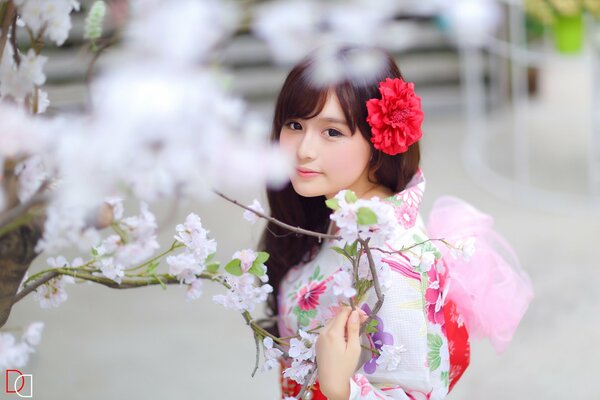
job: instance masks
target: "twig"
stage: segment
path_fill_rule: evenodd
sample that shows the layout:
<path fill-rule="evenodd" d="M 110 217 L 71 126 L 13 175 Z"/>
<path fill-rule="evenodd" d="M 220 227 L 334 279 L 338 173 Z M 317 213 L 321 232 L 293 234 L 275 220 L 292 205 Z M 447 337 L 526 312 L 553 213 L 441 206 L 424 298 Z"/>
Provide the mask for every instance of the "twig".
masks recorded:
<path fill-rule="evenodd" d="M 381 307 L 383 303 L 384 299 L 384 295 L 381 291 L 381 289 L 377 272 L 373 258 L 368 243 L 370 240 L 370 238 L 365 240 L 359 237 L 358 239 L 365 251 L 367 255 L 370 269 L 372 274 L 373 282 L 376 294 L 378 299 L 373 309 L 365 322 L 361 326 L 360 330 L 360 334 L 362 334 L 368 325 L 374 318 Z"/>
<path fill-rule="evenodd" d="M 254 377 L 257 370 L 258 370 L 259 364 L 259 360 L 260 348 L 259 350 L 260 344 L 260 340 L 258 335 L 255 331 L 254 334 L 254 338 L 256 347 L 256 351 L 255 366 L 253 371 L 251 375 L 251 377 Z"/>
<path fill-rule="evenodd" d="M 27 220 L 19 219 L 22 215 L 27 213 L 34 207 L 40 205 L 44 205 L 47 200 L 47 197 L 45 191 L 51 182 L 49 180 L 45 180 L 35 194 L 25 202 L 4 213 L 0 214 L 0 237 L 6 233 L 27 222 Z"/>
<path fill-rule="evenodd" d="M 0 8 L 4 8 L 4 12 L 1 29 L 0 44 L 0 62 L 1 62 L 5 47 L 8 36 L 9 28 L 12 24 L 13 20 L 16 20 L 16 10 L 14 4 L 11 0 L 8 3 L 0 4 Z"/>
<path fill-rule="evenodd" d="M 298 227 L 294 227 L 269 216 L 266 215 L 240 203 L 237 201 L 228 197 L 217 190 L 213 189 L 213 192 L 228 201 L 256 214 L 256 215 L 269 221 L 290 231 L 310 236 L 316 237 L 322 239 L 329 239 L 340 240 L 341 236 L 325 234 L 318 232 L 308 230 Z"/>
<path fill-rule="evenodd" d="M 306 380 L 301 389 L 298 395 L 298 399 L 303 399 L 304 396 L 309 387 L 313 385 L 317 377 L 318 366 L 315 363 L 315 367 Z"/>

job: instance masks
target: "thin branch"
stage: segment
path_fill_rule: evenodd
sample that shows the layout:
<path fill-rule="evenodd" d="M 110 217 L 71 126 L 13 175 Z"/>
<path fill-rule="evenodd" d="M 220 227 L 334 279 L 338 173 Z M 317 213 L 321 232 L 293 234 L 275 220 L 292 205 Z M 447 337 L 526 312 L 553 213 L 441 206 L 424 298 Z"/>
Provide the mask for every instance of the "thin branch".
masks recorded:
<path fill-rule="evenodd" d="M 307 392 L 308 388 L 312 386 L 316 380 L 318 372 L 318 367 L 315 363 L 315 367 L 313 370 L 309 375 L 302 387 L 297 397 L 299 399 L 303 399 L 306 392 Z"/>
<path fill-rule="evenodd" d="M 259 365 L 260 345 L 260 340 L 258 334 L 255 332 L 253 336 L 254 336 L 255 343 L 256 347 L 256 353 L 255 364 L 254 369 L 251 375 L 251 377 L 254 377 L 256 372 L 258 369 Z"/>
<path fill-rule="evenodd" d="M 446 245 L 453 248 L 455 247 L 444 239 L 441 239 L 432 238 L 416 243 L 408 247 L 402 247 L 401 249 L 392 251 L 386 250 L 377 247 L 373 247 L 370 249 L 375 250 L 377 250 L 383 253 L 390 254 L 395 254 L 410 250 L 416 247 L 423 245 L 428 242 L 433 241 L 440 241 Z"/>
<path fill-rule="evenodd" d="M 373 309 L 365 322 L 361 326 L 360 330 L 360 334 L 362 334 L 370 322 L 372 321 L 383 304 L 384 300 L 384 295 L 381 291 L 381 288 L 375 264 L 368 243 L 370 240 L 370 238 L 365 240 L 359 237 L 358 239 L 365 251 L 367 255 L 370 269 L 372 274 L 373 282 L 376 294 L 378 299 Z"/>
<path fill-rule="evenodd" d="M 13 22 L 13 20 L 16 20 L 16 10 L 13 2 L 11 1 L 0 5 L 0 7 L 4 8 L 4 11 L 1 29 L 0 44 L 0 62 L 1 62 L 8 36 L 9 29 Z"/>
<path fill-rule="evenodd" d="M 213 192 L 226 200 L 247 210 L 252 212 L 258 216 L 265 219 L 270 222 L 282 227 L 293 232 L 315 237 L 322 239 L 329 239 L 340 240 L 341 236 L 325 234 L 318 232 L 308 230 L 298 227 L 294 227 L 269 216 L 266 215 L 240 203 L 237 201 L 228 197 L 217 190 L 213 189 Z"/>
<path fill-rule="evenodd" d="M 17 30 L 16 23 L 16 16 L 14 17 L 12 21 L 11 30 L 12 32 L 10 42 L 13 49 L 13 58 L 17 66 L 17 68 L 20 64 L 20 58 L 17 44 L 16 39 L 16 28 Z"/>
<path fill-rule="evenodd" d="M 25 202 L 17 206 L 12 209 L 0 214 L 0 237 L 19 226 L 28 222 L 28 219 L 19 218 L 28 213 L 32 208 L 37 206 L 44 205 L 47 200 L 47 196 L 45 192 L 51 182 L 49 180 L 45 180 L 40 186 L 40 187 L 32 197 Z"/>

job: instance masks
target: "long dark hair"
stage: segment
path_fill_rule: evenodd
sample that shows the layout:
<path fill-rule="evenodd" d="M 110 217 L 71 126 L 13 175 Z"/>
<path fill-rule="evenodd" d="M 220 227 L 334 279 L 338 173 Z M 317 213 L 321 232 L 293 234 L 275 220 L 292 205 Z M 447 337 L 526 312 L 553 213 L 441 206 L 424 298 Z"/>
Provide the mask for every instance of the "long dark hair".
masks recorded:
<path fill-rule="evenodd" d="M 291 118 L 309 119 L 319 114 L 325 104 L 329 91 L 335 91 L 341 105 L 350 129 L 353 133 L 357 128 L 371 146 L 372 155 L 368 168 L 372 171 L 377 183 L 383 185 L 395 193 L 402 191 L 418 169 L 420 158 L 419 143 L 413 143 L 406 152 L 393 156 L 384 153 L 374 148 L 370 140 L 372 131 L 366 120 L 367 116 L 366 101 L 372 98 L 381 98 L 378 88 L 380 82 L 388 78 L 402 78 L 401 73 L 392 56 L 384 50 L 369 48 L 368 51 L 380 51 L 385 63 L 379 72 L 366 79 L 342 79 L 339 83 L 326 87 L 319 87 L 314 84 L 314 68 L 316 64 L 316 53 L 311 53 L 296 65 L 289 73 L 277 98 L 272 126 L 271 141 L 278 142 L 283 125 Z M 274 289 L 268 300 L 267 316 L 274 317 L 278 316 L 278 293 L 281 281 L 290 268 L 299 263 L 309 261 L 320 245 L 318 238 L 293 233 L 269 222 L 266 227 L 258 244 L 258 249 L 269 253 L 270 257 L 267 262 L 269 281 Z M 267 196 L 272 217 L 288 224 L 323 233 L 328 229 L 331 210 L 325 206 L 326 196 L 304 197 L 296 193 L 289 181 L 282 189 L 267 188 Z M 352 46 L 339 49 L 335 55 L 342 66 L 351 53 L 362 49 Z M 265 328 L 279 337 L 277 323 L 265 324 Z"/>

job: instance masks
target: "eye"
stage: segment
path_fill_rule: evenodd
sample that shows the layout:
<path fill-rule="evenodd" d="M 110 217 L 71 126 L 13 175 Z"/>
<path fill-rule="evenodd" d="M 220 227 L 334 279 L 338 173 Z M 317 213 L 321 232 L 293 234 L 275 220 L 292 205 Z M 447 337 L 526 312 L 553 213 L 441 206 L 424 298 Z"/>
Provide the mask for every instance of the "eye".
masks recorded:
<path fill-rule="evenodd" d="M 342 133 L 335 129 L 328 129 L 324 132 L 328 132 L 329 133 L 329 137 L 333 137 L 344 136 L 343 133 Z"/>
<path fill-rule="evenodd" d="M 302 129 L 302 125 L 296 121 L 290 121 L 285 124 L 288 128 L 289 128 L 293 130 L 300 130 Z"/>

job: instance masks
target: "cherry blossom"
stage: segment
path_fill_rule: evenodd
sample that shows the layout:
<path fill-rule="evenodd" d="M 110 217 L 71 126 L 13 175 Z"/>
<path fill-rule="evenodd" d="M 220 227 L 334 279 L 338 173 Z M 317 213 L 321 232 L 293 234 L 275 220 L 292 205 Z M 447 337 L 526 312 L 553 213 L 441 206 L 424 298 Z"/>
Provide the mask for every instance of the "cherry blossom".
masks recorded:
<path fill-rule="evenodd" d="M 353 286 L 352 276 L 346 271 L 342 270 L 334 274 L 333 278 L 334 282 L 333 287 L 333 293 L 337 296 L 341 295 L 346 298 L 350 298 L 356 295 L 356 290 Z"/>
<path fill-rule="evenodd" d="M 44 322 L 33 322 L 26 328 L 22 335 L 22 340 L 32 346 L 35 346 L 39 344 L 41 340 L 41 337 L 44 326 Z"/>
<path fill-rule="evenodd" d="M 453 247 L 450 249 L 450 253 L 454 259 L 461 257 L 468 262 L 474 254 L 476 250 L 475 244 L 476 240 L 473 236 L 465 239 L 460 239 L 455 242 Z"/>
<path fill-rule="evenodd" d="M 226 277 L 226 281 L 232 288 L 224 295 L 221 294 L 213 296 L 213 302 L 220 304 L 227 308 L 234 309 L 240 312 L 247 311 L 253 311 L 256 305 L 266 301 L 268 294 L 273 291 L 273 287 L 267 284 L 257 287 L 255 284 L 255 276 L 247 273 L 238 277 L 230 275 Z"/>
<path fill-rule="evenodd" d="M 182 243 L 201 260 L 203 260 L 207 258 L 209 254 L 216 252 L 216 241 L 207 238 L 208 231 L 203 228 L 201 222 L 201 218 L 197 215 L 192 213 L 187 216 L 184 224 L 178 224 L 176 227 L 177 234 L 173 238 Z"/>
<path fill-rule="evenodd" d="M 397 227 L 397 222 L 393 206 L 388 203 L 382 201 L 376 196 L 369 200 L 361 199 L 356 199 L 354 193 L 348 190 L 342 190 L 336 194 L 334 198 L 337 202 L 337 207 L 330 217 L 336 224 L 340 230 L 339 233 L 346 242 L 351 243 L 359 237 L 365 240 L 370 238 L 370 246 L 375 247 L 383 245 L 393 234 Z M 374 214 L 376 217 L 374 221 L 367 220 L 367 222 L 361 223 L 359 216 L 361 212 L 365 215 L 370 216 Z"/>
<path fill-rule="evenodd" d="M 285 369 L 283 375 L 285 378 L 289 378 L 299 383 L 299 384 L 303 384 L 308 374 L 312 371 L 314 367 L 314 363 L 311 362 L 294 360 L 289 368 Z"/>
<path fill-rule="evenodd" d="M 34 293 L 34 297 L 40 304 L 41 308 L 47 308 L 58 307 L 63 302 L 67 300 L 68 296 L 64 286 L 68 283 L 74 283 L 75 281 L 71 276 L 63 276 L 52 279 L 45 284 L 37 288 Z"/>
<path fill-rule="evenodd" d="M 384 368 L 389 371 L 393 371 L 397 369 L 401 360 L 401 353 L 408 351 L 403 345 L 392 345 L 384 344 L 381 349 L 380 355 L 375 362 L 380 366 Z"/>
<path fill-rule="evenodd" d="M 308 333 L 301 329 L 298 332 L 301 338 L 300 340 L 296 338 L 292 338 L 290 341 L 290 348 L 288 353 L 290 357 L 292 357 L 297 360 L 315 361 L 316 352 L 316 342 L 318 338 L 318 335 Z"/>
<path fill-rule="evenodd" d="M 265 337 L 263 340 L 264 351 L 265 361 L 261 369 L 262 372 L 268 371 L 272 369 L 277 368 L 279 364 L 278 360 L 283 354 L 283 352 L 276 348 L 273 348 L 273 339 L 270 337 Z"/>
<path fill-rule="evenodd" d="M 245 210 L 243 214 L 243 217 L 252 224 L 255 224 L 259 219 L 259 217 L 254 213 L 250 211 L 246 210 Z M 250 208 L 258 212 L 265 213 L 264 209 L 260 203 L 257 199 L 254 199 L 252 204 L 247 206 Z"/>
<path fill-rule="evenodd" d="M 166 261 L 169 266 L 169 274 L 177 277 L 182 282 L 189 284 L 193 283 L 196 279 L 196 275 L 204 271 L 204 263 L 199 261 L 193 253 L 187 252 L 179 254 L 167 257 Z"/>
<path fill-rule="evenodd" d="M 194 300 L 200 298 L 200 297 L 202 293 L 202 286 L 203 284 L 201 279 L 197 278 L 192 281 L 188 286 L 187 290 L 186 291 L 185 297 L 187 301 Z"/>

